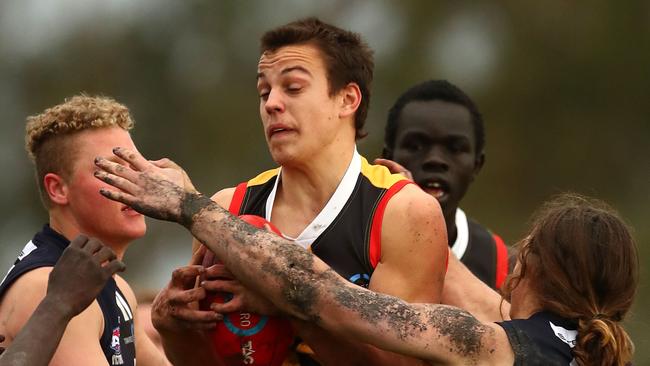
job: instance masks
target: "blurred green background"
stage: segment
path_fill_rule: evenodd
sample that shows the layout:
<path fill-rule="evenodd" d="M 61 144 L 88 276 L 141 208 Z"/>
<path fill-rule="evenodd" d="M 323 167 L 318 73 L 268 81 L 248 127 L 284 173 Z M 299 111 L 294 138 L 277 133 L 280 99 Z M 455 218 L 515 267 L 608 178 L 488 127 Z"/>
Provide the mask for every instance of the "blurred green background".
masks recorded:
<path fill-rule="evenodd" d="M 478 104 L 487 124 L 487 164 L 462 204 L 468 213 L 512 243 L 522 235 L 531 212 L 553 193 L 570 190 L 602 198 L 616 207 L 634 228 L 641 255 L 641 281 L 638 297 L 627 325 L 637 346 L 636 364 L 650 364 L 650 295 L 648 284 L 650 196 L 650 1 L 533 2 L 509 1 L 436 2 L 430 1 L 294 1 L 56 0 L 3 0 L 0 4 L 0 164 L 0 271 L 6 272 L 19 251 L 48 217 L 40 204 L 30 164 L 23 147 L 25 118 L 78 93 L 106 94 L 129 106 L 136 120 L 134 141 L 148 158 L 170 157 L 185 167 L 199 189 L 207 194 L 247 179 L 272 166 L 260 127 L 255 79 L 259 37 L 266 29 L 312 14 L 334 24 L 361 33 L 375 51 L 376 67 L 367 129 L 370 135 L 359 143 L 360 151 L 370 159 L 380 155 L 386 113 L 397 96 L 414 83 L 433 78 L 446 78 L 468 92 Z M 175 225 L 150 221 L 149 233 L 128 250 L 126 276 L 138 291 L 160 288 L 167 282 L 171 270 L 189 260 L 189 235 Z"/>

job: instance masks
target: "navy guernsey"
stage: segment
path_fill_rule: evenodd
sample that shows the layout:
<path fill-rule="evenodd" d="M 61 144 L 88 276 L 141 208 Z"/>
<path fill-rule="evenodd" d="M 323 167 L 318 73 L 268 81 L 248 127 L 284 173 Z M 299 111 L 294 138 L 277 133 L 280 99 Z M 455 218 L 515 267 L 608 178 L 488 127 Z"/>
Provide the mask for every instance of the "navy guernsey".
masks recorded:
<path fill-rule="evenodd" d="M 103 316 L 104 328 L 99 342 L 107 361 L 109 365 L 118 365 L 135 366 L 135 345 L 133 313 L 125 297 L 116 284 L 115 280 L 111 277 L 96 299 L 101 309 Z M 0 284 L 0 301 L 11 285 L 22 275 L 32 270 L 42 267 L 53 267 L 61 256 L 65 248 L 69 245 L 70 241 L 52 229 L 46 224 L 23 249 L 15 262 L 3 280 Z"/>

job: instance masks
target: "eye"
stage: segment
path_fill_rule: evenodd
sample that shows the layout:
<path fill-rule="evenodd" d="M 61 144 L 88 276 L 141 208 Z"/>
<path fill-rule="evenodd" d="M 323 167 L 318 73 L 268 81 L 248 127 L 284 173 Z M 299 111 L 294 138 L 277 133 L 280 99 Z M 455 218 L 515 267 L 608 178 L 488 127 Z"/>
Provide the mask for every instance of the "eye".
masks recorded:
<path fill-rule="evenodd" d="M 405 150 L 411 153 L 415 153 L 421 151 L 422 149 L 422 144 L 418 142 L 414 141 L 406 141 L 402 146 L 404 150 Z"/>
<path fill-rule="evenodd" d="M 468 152 L 469 150 L 469 144 L 464 141 L 460 140 L 451 140 L 447 145 L 448 150 L 453 153 L 461 153 Z"/>
<path fill-rule="evenodd" d="M 267 100 L 270 93 L 270 90 L 266 89 L 261 89 L 258 94 L 260 99 L 265 101 Z"/>
<path fill-rule="evenodd" d="M 302 90 L 302 86 L 298 84 L 291 84 L 286 88 L 288 92 L 294 94 L 299 92 Z"/>

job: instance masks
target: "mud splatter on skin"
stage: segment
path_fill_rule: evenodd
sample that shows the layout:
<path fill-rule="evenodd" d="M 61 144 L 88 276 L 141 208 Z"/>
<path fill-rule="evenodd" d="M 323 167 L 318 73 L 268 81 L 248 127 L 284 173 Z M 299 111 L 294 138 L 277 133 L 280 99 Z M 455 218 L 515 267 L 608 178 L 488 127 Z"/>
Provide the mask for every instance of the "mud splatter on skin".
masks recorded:
<path fill-rule="evenodd" d="M 190 230 L 194 221 L 194 217 L 204 209 L 208 207 L 212 204 L 214 204 L 211 199 L 201 194 L 195 194 L 187 192 L 184 192 L 183 198 L 181 199 L 180 212 L 180 218 L 179 223 Z"/>
<path fill-rule="evenodd" d="M 419 336 L 428 329 L 427 324 L 422 321 L 422 313 L 406 303 L 397 298 L 379 294 L 368 291 L 360 291 L 355 288 L 346 287 L 334 289 L 336 301 L 345 307 L 358 313 L 364 321 L 374 324 L 381 322 L 386 322 L 391 330 L 393 330 L 401 340 Z"/>
<path fill-rule="evenodd" d="M 455 353 L 467 357 L 478 357 L 483 350 L 484 346 L 482 342 L 485 335 L 494 333 L 493 329 L 481 323 L 467 311 L 453 307 L 440 305 L 427 312 L 427 316 L 429 324 L 436 329 L 439 333 L 448 338 Z"/>
<path fill-rule="evenodd" d="M 272 281 L 278 284 L 282 297 L 292 310 L 292 314 L 306 321 L 320 322 L 318 307 L 319 299 L 332 298 L 338 304 L 357 313 L 363 320 L 372 324 L 386 324 L 389 331 L 395 332 L 395 336 L 404 341 L 411 339 L 421 339 L 427 331 L 433 330 L 441 336 L 436 342 L 451 352 L 463 356 L 471 363 L 476 363 L 485 349 L 483 342 L 485 336 L 494 333 L 493 329 L 484 325 L 467 312 L 457 308 L 440 305 L 432 305 L 427 308 L 415 307 L 399 299 L 352 287 L 341 286 L 340 277 L 332 270 L 315 270 L 315 260 L 312 254 L 294 245 L 289 245 L 281 238 L 272 238 L 265 234 L 259 234 L 262 230 L 236 219 L 210 200 L 196 195 L 187 194 L 182 198 L 183 216 L 192 222 L 204 211 L 217 211 L 225 215 L 221 218 L 204 221 L 200 227 L 203 231 L 194 233 L 205 238 L 209 237 L 211 242 L 222 243 L 228 254 L 228 261 L 247 273 L 249 279 L 259 283 L 259 276 L 270 277 Z M 263 271 L 246 269 L 250 264 Z M 228 250 L 231 245 L 238 249 Z M 269 286 L 269 281 L 264 282 Z"/>

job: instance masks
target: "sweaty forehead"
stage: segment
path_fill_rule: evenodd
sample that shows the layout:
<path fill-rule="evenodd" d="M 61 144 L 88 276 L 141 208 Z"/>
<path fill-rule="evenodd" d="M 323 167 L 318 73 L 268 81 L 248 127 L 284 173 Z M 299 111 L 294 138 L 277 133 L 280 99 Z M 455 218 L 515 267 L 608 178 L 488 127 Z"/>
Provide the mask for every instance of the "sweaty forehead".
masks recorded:
<path fill-rule="evenodd" d="M 288 66 L 289 63 L 299 65 L 310 67 L 317 67 L 322 65 L 321 57 L 318 51 L 314 46 L 308 45 L 303 45 L 299 46 L 286 46 L 273 51 L 265 51 L 261 56 L 258 65 L 258 72 L 263 72 L 270 69 L 278 67 Z"/>

